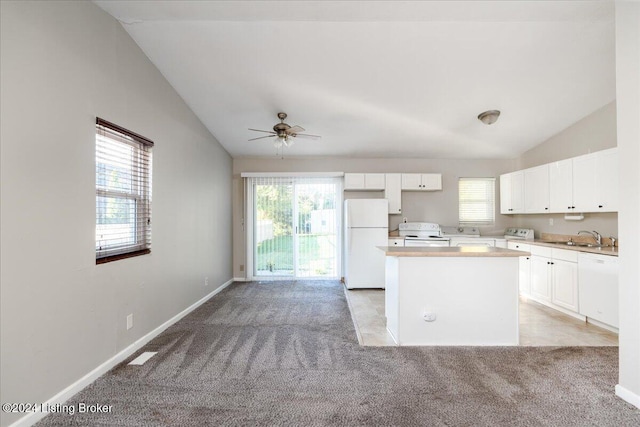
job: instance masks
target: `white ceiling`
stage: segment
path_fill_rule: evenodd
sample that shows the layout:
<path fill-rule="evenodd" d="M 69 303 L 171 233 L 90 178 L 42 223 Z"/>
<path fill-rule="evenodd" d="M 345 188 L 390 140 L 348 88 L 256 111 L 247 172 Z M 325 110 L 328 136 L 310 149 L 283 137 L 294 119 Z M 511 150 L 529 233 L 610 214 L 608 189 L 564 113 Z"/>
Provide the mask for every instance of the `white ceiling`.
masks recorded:
<path fill-rule="evenodd" d="M 514 158 L 615 99 L 614 3 L 605 1 L 176 1 L 94 1 L 117 19 L 231 156 L 274 156 L 275 150 L 269 138 L 247 143 L 248 139 L 263 135 L 246 130 L 252 128 L 270 130 L 278 121 L 276 114 L 281 110 L 288 114 L 287 124 L 303 126 L 308 133 L 322 135 L 322 140 L 299 140 L 285 152 L 287 157 L 326 156 L 411 158 Z M 488 127 L 477 120 L 477 114 L 490 108 L 503 111 L 497 123 Z"/>

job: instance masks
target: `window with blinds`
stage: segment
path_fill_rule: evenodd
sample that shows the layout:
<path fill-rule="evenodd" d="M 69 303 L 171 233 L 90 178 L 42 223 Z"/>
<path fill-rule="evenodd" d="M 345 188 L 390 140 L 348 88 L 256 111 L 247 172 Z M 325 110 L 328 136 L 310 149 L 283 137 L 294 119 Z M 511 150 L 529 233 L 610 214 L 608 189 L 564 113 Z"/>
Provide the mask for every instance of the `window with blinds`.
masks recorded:
<path fill-rule="evenodd" d="M 151 246 L 151 169 L 152 163 L 151 150 L 153 142 L 142 136 L 97 117 L 96 122 L 96 260 L 97 264 L 149 253 Z"/>
<path fill-rule="evenodd" d="M 459 178 L 459 225 L 493 225 L 495 221 L 495 178 Z"/>

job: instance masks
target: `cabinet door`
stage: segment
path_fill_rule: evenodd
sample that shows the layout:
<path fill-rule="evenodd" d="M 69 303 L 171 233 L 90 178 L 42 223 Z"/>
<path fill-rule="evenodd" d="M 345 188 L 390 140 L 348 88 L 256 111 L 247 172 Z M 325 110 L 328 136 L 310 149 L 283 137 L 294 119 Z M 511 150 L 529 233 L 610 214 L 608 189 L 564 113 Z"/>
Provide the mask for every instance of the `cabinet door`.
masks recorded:
<path fill-rule="evenodd" d="M 511 213 L 524 213 L 524 175 L 523 171 L 519 171 L 511 173 Z"/>
<path fill-rule="evenodd" d="M 441 174 L 422 174 L 421 178 L 422 190 L 442 190 L 442 179 Z"/>
<path fill-rule="evenodd" d="M 531 293 L 531 259 L 530 255 L 525 257 L 519 257 L 519 289 L 521 294 L 528 295 Z"/>
<path fill-rule="evenodd" d="M 524 171 L 524 213 L 549 213 L 549 165 L 545 164 L 534 168 L 528 169 Z"/>
<path fill-rule="evenodd" d="M 578 312 L 578 270 L 577 263 L 554 259 L 552 262 L 552 302 L 557 305 L 573 311 Z"/>
<path fill-rule="evenodd" d="M 344 190 L 352 190 L 365 189 L 365 174 L 361 173 L 345 173 L 344 178 Z"/>
<path fill-rule="evenodd" d="M 385 174 L 375 173 L 369 173 L 365 175 L 365 189 L 370 190 L 385 190 Z"/>
<path fill-rule="evenodd" d="M 595 201 L 596 177 L 597 168 L 596 163 L 596 155 L 590 154 L 573 158 L 573 204 L 574 208 L 572 210 L 576 212 L 590 212 L 595 211 L 596 202 Z"/>
<path fill-rule="evenodd" d="M 618 171 L 619 169 L 617 148 L 601 151 L 596 153 L 596 173 L 594 208 L 594 212 L 614 212 L 618 211 L 618 199 L 619 195 L 618 190 L 619 186 Z"/>
<path fill-rule="evenodd" d="M 401 174 L 395 173 L 393 174 L 386 174 L 385 181 L 385 197 L 389 202 L 389 214 L 402 214 L 401 203 Z"/>
<path fill-rule="evenodd" d="M 500 176 L 500 210 L 501 214 L 508 214 L 512 213 L 511 210 L 511 174 L 504 174 Z"/>
<path fill-rule="evenodd" d="M 401 190 L 421 190 L 421 174 L 401 174 Z"/>
<path fill-rule="evenodd" d="M 548 258 L 537 256 L 530 256 L 531 280 L 531 295 L 542 300 L 549 301 L 551 300 L 550 272 L 550 264 L 551 260 Z"/>
<path fill-rule="evenodd" d="M 572 160 L 569 159 L 549 164 L 549 183 L 550 209 L 552 213 L 562 213 L 573 212 L 572 208 L 573 204 L 573 185 Z"/>
<path fill-rule="evenodd" d="M 403 247 L 404 245 L 404 238 L 390 238 L 388 242 L 388 246 L 398 246 Z"/>

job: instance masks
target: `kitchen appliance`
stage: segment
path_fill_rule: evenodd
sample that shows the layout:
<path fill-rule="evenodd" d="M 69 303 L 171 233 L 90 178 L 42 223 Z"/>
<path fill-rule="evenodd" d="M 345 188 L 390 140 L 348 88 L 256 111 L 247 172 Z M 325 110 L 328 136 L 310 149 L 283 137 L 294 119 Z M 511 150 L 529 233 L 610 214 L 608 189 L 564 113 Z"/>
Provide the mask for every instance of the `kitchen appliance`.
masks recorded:
<path fill-rule="evenodd" d="M 477 246 L 492 247 L 496 246 L 496 237 L 481 237 L 479 229 L 475 227 L 466 227 L 444 226 L 441 229 L 442 235 L 450 238 L 450 246 L 454 247 L 473 246 Z M 497 240 L 501 240 L 505 242 L 504 247 L 506 247 L 506 241 L 501 238 Z"/>
<path fill-rule="evenodd" d="M 534 230 L 532 229 L 510 228 L 506 228 L 504 238 L 507 240 L 534 240 Z"/>
<path fill-rule="evenodd" d="M 439 224 L 424 222 L 409 222 L 399 224 L 399 235 L 405 238 L 405 247 L 449 247 L 449 238 L 442 236 Z"/>
<path fill-rule="evenodd" d="M 376 246 L 388 246 L 388 199 L 349 199 L 344 202 L 345 231 L 344 246 L 344 273 L 345 283 L 348 289 L 361 288 L 385 288 L 385 253 Z"/>

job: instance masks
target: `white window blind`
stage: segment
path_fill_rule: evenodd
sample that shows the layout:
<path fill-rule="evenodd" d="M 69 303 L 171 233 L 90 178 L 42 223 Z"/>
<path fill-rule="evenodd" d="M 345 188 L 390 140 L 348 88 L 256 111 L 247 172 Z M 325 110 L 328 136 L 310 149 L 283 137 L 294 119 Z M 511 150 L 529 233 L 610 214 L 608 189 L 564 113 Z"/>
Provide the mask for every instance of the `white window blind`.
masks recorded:
<path fill-rule="evenodd" d="M 96 124 L 96 264 L 123 258 L 150 253 L 151 243 L 151 169 L 152 163 L 151 150 L 153 142 L 135 133 L 97 117 Z"/>
<path fill-rule="evenodd" d="M 459 225 L 493 225 L 495 221 L 495 178 L 459 178 Z"/>

